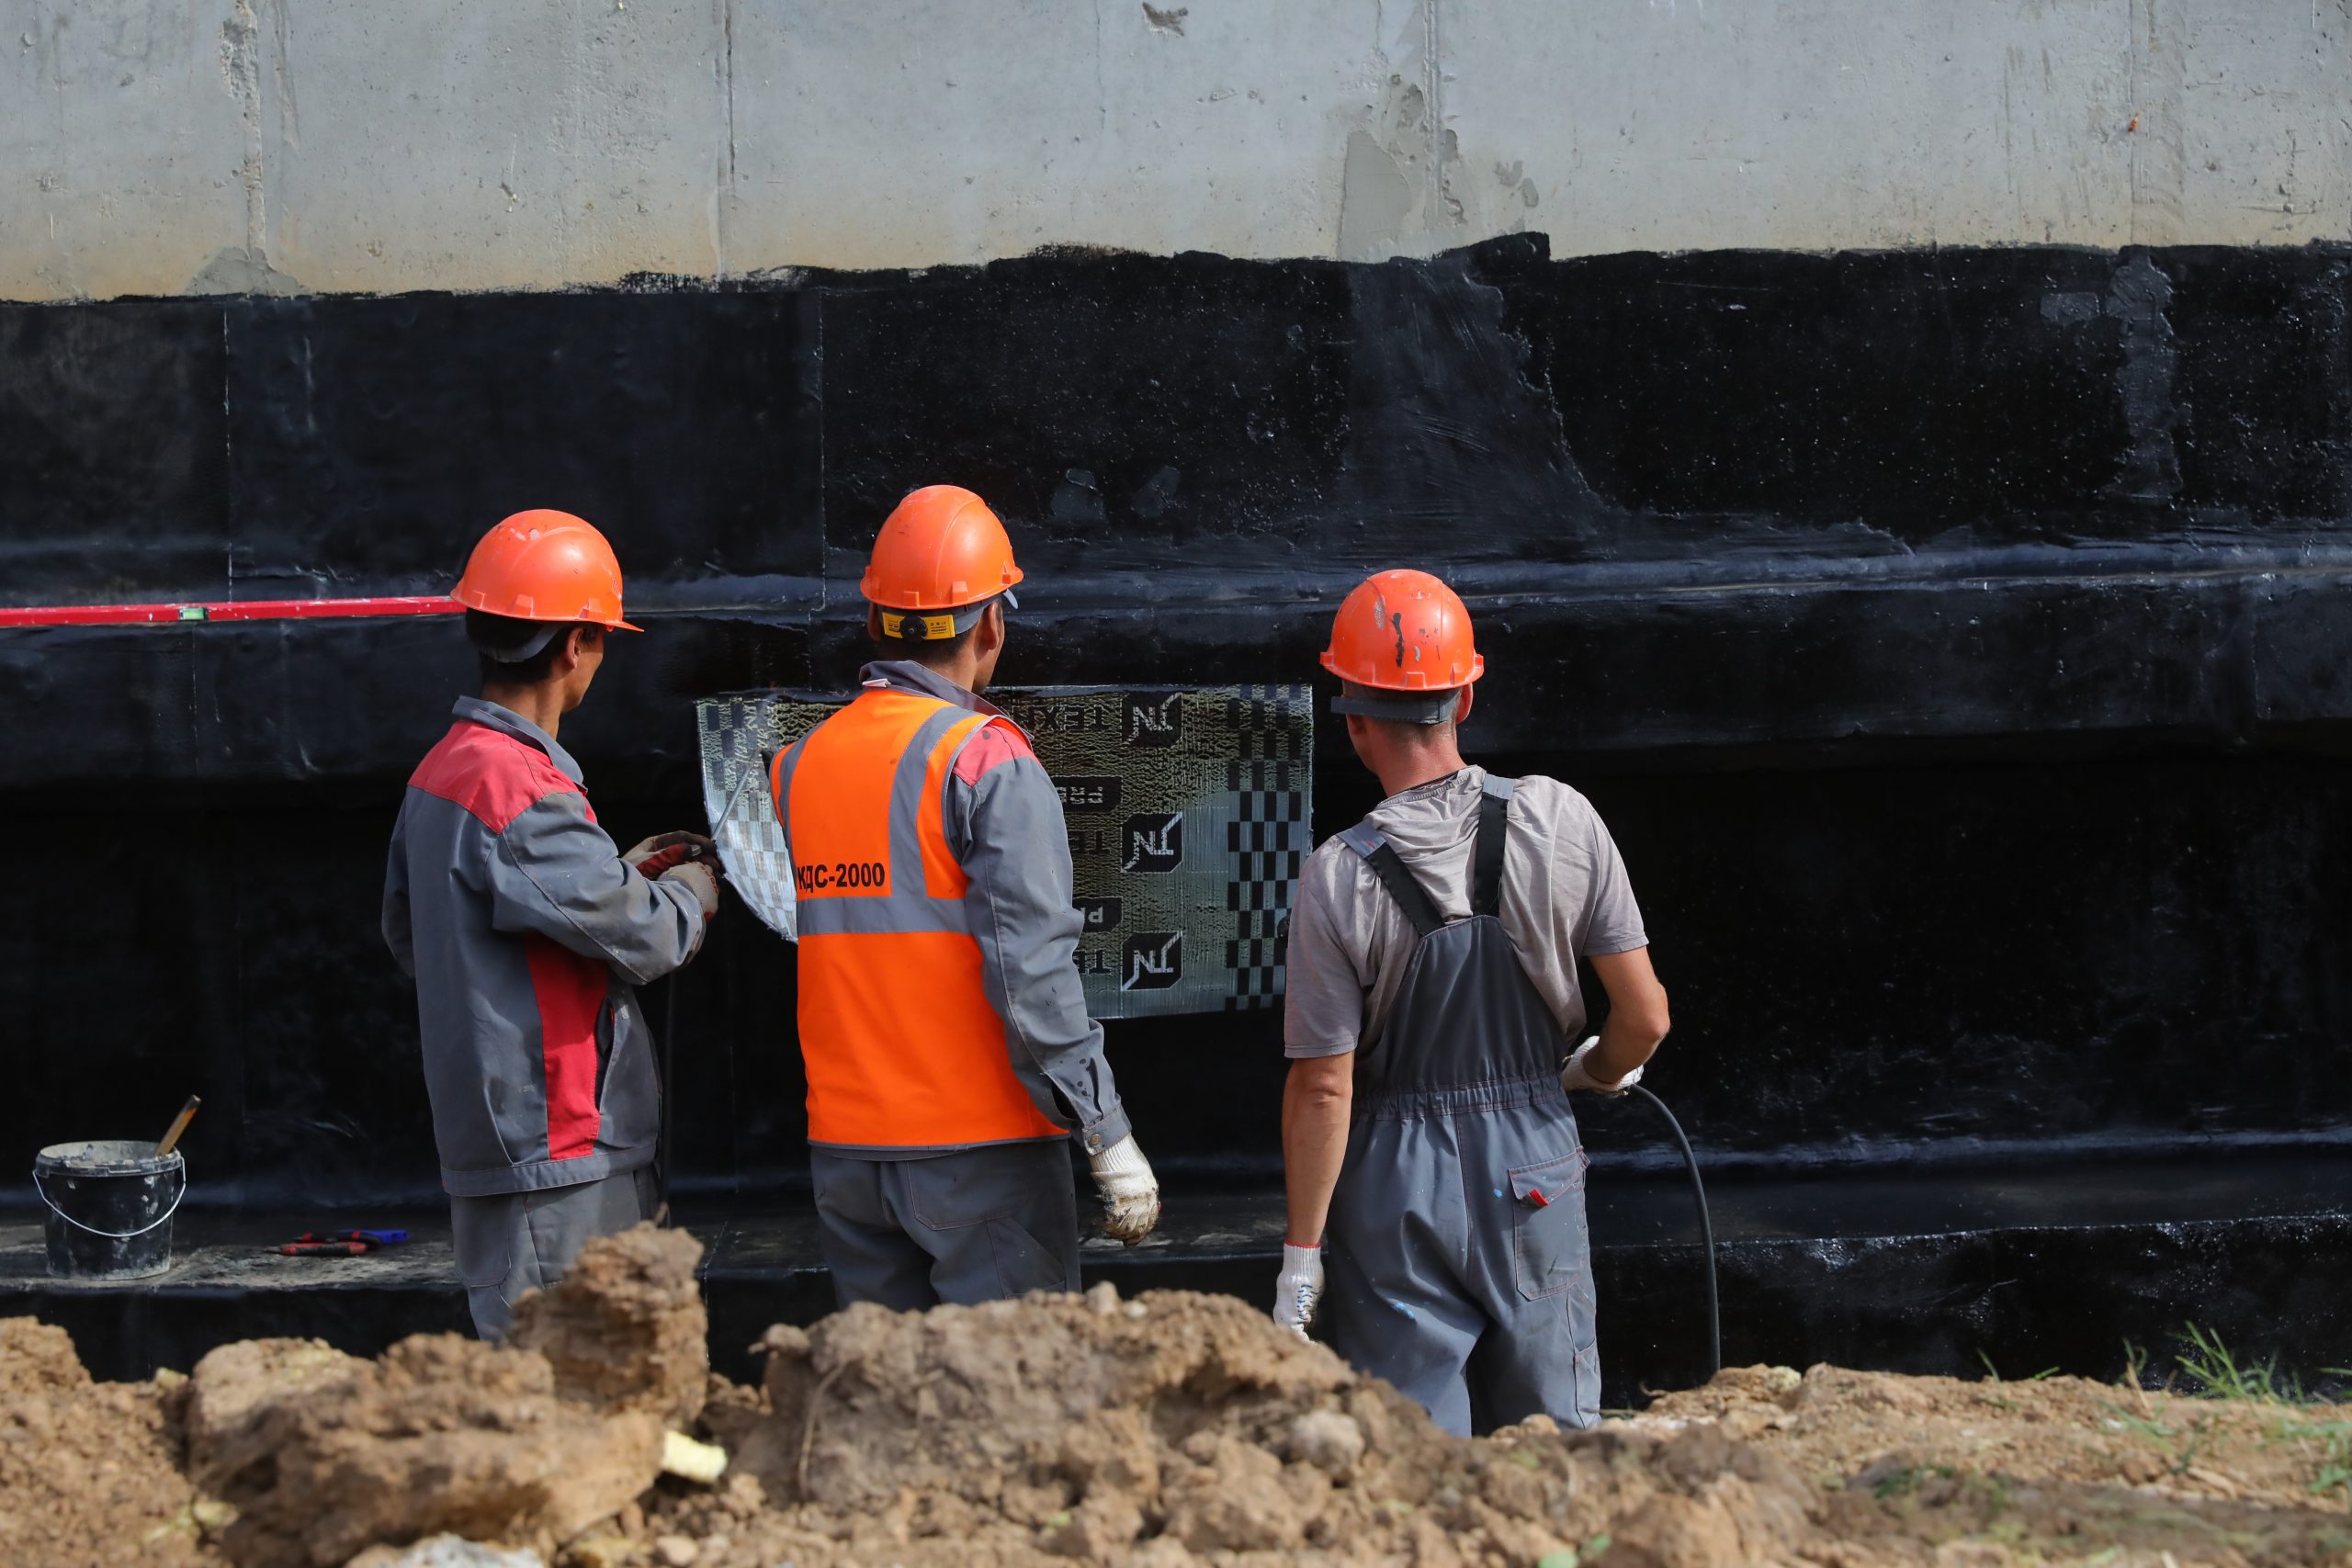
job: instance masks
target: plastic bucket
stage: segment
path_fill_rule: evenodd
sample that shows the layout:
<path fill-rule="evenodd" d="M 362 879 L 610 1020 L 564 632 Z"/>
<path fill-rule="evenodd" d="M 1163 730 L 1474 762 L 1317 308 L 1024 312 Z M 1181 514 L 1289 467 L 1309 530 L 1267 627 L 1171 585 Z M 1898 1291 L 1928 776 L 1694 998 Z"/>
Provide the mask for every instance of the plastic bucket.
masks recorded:
<path fill-rule="evenodd" d="M 171 1264 L 171 1220 L 187 1187 L 184 1159 L 177 1152 L 158 1159 L 152 1142 L 103 1140 L 63 1144 L 41 1149 L 37 1156 L 33 1180 L 43 1201 L 48 1273 L 60 1279 L 132 1279 L 164 1273 Z"/>

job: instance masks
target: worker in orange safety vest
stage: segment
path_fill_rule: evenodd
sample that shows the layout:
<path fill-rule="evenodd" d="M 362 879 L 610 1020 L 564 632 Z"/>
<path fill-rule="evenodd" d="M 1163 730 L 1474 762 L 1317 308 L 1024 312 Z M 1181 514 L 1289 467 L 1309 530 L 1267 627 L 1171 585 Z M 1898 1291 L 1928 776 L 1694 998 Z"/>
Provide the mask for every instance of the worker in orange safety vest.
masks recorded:
<path fill-rule="evenodd" d="M 1132 1245 L 1157 1224 L 1159 1197 L 1103 1057 L 1102 1028 L 1087 1016 L 1074 960 L 1080 926 L 1061 800 L 1022 729 L 984 698 L 1006 640 L 1005 612 L 1023 576 L 1000 518 L 971 491 L 938 484 L 909 493 L 884 523 L 862 582 L 870 635 L 885 657 L 863 669 L 858 696 L 773 761 L 769 783 L 796 873 L 799 1039 L 807 1073 L 812 1173 L 822 1248 L 842 1304 L 872 1300 L 901 1311 L 1079 1288 L 1077 1221 L 1068 1142 L 1075 1134 L 1101 1194 L 1107 1233 Z"/>

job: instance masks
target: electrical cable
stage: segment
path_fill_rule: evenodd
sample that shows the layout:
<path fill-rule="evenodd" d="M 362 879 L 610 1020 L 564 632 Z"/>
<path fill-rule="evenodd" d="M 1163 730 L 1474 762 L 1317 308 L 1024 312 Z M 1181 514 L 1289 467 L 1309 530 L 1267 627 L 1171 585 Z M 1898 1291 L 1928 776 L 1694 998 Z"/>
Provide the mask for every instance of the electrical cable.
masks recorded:
<path fill-rule="evenodd" d="M 1698 1164 L 1690 1143 L 1673 1114 L 1659 1097 L 1637 1083 L 1630 1090 L 1650 1103 L 1666 1121 L 1686 1163 L 1701 1226 L 1708 1311 L 1709 1345 L 1711 1353 L 1710 1376 L 1721 1371 L 1723 1363 L 1719 1301 L 1711 1217 Z"/>
<path fill-rule="evenodd" d="M 658 1201 L 656 1219 L 658 1224 L 670 1224 L 669 1204 L 673 1168 L 673 1131 L 676 1115 L 673 1098 L 673 1069 L 676 1033 L 677 997 L 683 969 L 673 971 L 664 980 L 663 1023 L 659 1043 L 661 1058 L 661 1119 L 658 1155 Z"/>

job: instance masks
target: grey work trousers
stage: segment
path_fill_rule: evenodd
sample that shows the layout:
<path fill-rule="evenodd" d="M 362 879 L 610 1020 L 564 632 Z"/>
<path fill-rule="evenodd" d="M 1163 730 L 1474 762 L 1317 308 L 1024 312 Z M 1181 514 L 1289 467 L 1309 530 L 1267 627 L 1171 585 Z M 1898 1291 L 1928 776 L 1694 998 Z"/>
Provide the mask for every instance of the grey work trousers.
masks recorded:
<path fill-rule="evenodd" d="M 841 1306 L 870 1301 L 901 1312 L 1017 1297 L 1030 1291 L 1076 1292 L 1080 1289 L 1078 1226 L 1068 1143 L 1053 1139 L 982 1146 L 912 1158 L 870 1159 L 811 1147 L 811 1167 L 820 1245 Z"/>
<path fill-rule="evenodd" d="M 619 1233 L 655 1216 L 659 1188 L 652 1167 L 647 1166 L 587 1182 L 512 1194 L 451 1198 L 453 1243 L 459 1277 L 467 1289 L 470 1312 L 480 1337 L 496 1344 L 505 1337 L 515 1304 L 526 1292 L 555 1284 L 591 1237 Z"/>
<path fill-rule="evenodd" d="M 1590 1427 L 1598 1421 L 1600 1383 L 1592 1274 L 1585 1204 L 1586 1158 L 1566 1109 L 1523 1105 L 1483 1113 L 1356 1123 L 1327 1230 L 1325 1312 L 1336 1350 L 1358 1370 L 1385 1379 L 1426 1408 L 1437 1425 L 1457 1436 L 1483 1433 L 1542 1412 L 1566 1427 Z"/>

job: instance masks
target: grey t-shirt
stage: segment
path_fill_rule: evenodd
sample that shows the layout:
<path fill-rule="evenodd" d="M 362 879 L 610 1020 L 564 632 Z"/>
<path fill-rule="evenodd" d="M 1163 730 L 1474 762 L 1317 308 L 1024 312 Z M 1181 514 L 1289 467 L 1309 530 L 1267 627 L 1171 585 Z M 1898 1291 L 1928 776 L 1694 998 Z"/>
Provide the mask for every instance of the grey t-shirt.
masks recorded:
<path fill-rule="evenodd" d="M 1500 919 L 1523 967 L 1558 1021 L 1566 1041 L 1582 1032 L 1587 1015 L 1574 961 L 1645 947 L 1647 937 L 1618 850 L 1597 813 L 1578 792 L 1547 777 L 1520 778 L 1509 805 Z M 1360 855 L 1336 839 L 1328 840 L 1308 858 L 1296 890 L 1288 945 L 1284 1030 L 1287 1057 L 1332 1056 L 1377 1043 L 1416 940 L 1411 927 Z M 1485 771 L 1473 766 L 1389 797 L 1366 818 L 1385 836 L 1446 919 L 1469 914 L 1468 880 Z"/>

